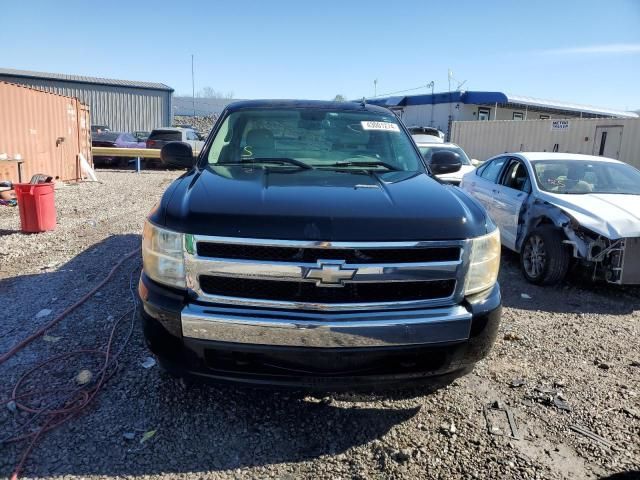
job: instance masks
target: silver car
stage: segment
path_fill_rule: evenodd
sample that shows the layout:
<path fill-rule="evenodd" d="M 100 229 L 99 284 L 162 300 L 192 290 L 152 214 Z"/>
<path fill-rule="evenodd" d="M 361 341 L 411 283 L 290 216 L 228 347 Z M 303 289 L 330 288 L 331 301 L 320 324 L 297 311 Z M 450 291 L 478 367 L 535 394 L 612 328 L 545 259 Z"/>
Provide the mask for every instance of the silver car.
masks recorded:
<path fill-rule="evenodd" d="M 427 164 L 429 164 L 432 156 L 435 152 L 448 151 L 455 153 L 460 159 L 462 165 L 459 171 L 451 173 L 435 175 L 441 180 L 449 184 L 459 185 L 464 175 L 476 169 L 471 159 L 467 155 L 461 147 L 453 143 L 437 143 L 419 142 L 414 135 L 414 141 L 416 141 L 417 145 Z"/>
<path fill-rule="evenodd" d="M 640 171 L 625 163 L 604 157 L 574 154 L 541 152 L 533 153 L 518 152 L 499 155 L 488 160 L 475 171 L 465 174 L 460 186 L 484 205 L 492 219 L 500 228 L 502 245 L 519 253 L 523 272 L 528 281 L 538 284 L 554 284 L 564 278 L 571 264 L 578 264 L 587 267 L 593 278 L 601 278 L 610 283 L 623 284 L 640 284 Z"/>

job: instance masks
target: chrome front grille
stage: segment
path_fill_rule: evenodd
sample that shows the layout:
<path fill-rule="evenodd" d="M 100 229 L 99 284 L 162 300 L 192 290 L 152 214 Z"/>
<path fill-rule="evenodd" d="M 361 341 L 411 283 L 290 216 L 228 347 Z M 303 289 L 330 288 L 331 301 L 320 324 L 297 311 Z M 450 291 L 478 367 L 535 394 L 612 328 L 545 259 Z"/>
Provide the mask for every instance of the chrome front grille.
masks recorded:
<path fill-rule="evenodd" d="M 248 259 L 266 261 L 305 262 L 316 262 L 327 257 L 327 248 L 299 247 L 231 244 L 208 242 L 199 242 L 197 246 L 197 252 L 199 256 L 204 257 L 233 259 Z M 331 253 L 332 257 L 338 258 L 345 262 L 352 263 L 413 263 L 443 261 L 457 261 L 460 257 L 460 248 L 455 246 L 443 247 L 415 248 L 332 248 Z"/>
<path fill-rule="evenodd" d="M 187 235 L 186 241 L 187 285 L 198 300 L 212 303 L 285 309 L 342 311 L 357 310 L 375 310 L 450 305 L 461 302 L 469 250 L 467 241 L 389 242 L 325 242 L 252 239 Z"/>
<path fill-rule="evenodd" d="M 451 297 L 455 288 L 455 280 L 444 280 L 391 283 L 346 283 L 340 288 L 323 287 L 307 282 L 278 281 L 220 277 L 205 275 L 200 277 L 200 285 L 203 291 L 208 294 L 228 296 L 240 296 L 248 298 L 294 302 L 323 303 L 329 304 L 355 302 L 388 302 L 414 300 L 420 300 Z"/>

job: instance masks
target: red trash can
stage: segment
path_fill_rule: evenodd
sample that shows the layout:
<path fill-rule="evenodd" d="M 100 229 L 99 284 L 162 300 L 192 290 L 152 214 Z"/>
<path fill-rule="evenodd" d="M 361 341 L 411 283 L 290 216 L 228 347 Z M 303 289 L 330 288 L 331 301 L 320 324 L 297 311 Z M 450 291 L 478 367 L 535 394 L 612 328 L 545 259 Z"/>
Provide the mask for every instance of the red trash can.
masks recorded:
<path fill-rule="evenodd" d="M 21 223 L 21 230 L 25 233 L 33 233 L 54 230 L 56 225 L 56 212 L 54 198 L 54 183 L 29 184 L 13 184 L 15 190 L 18 203 Z"/>

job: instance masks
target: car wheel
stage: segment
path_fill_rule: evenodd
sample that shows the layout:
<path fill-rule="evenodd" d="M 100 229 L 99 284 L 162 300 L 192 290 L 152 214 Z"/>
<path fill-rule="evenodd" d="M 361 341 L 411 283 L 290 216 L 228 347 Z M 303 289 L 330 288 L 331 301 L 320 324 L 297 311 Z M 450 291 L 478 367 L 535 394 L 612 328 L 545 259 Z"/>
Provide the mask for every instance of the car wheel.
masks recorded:
<path fill-rule="evenodd" d="M 567 273 L 571 258 L 570 250 L 563 242 L 563 237 L 559 230 L 550 226 L 544 226 L 529 233 L 525 239 L 522 248 L 520 258 L 521 267 L 525 277 L 529 282 L 540 285 L 549 285 L 556 284 L 563 280 Z"/>

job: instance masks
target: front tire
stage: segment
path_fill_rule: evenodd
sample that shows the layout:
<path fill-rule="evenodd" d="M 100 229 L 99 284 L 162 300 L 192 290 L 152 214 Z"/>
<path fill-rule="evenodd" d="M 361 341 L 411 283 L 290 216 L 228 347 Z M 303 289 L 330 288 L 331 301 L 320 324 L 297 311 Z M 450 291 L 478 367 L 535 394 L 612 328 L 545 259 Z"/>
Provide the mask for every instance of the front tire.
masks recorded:
<path fill-rule="evenodd" d="M 551 226 L 543 226 L 529 233 L 523 243 L 520 258 L 520 263 L 524 276 L 529 282 L 539 285 L 552 285 L 561 282 L 567 274 L 571 258 L 570 250 L 563 242 L 564 238 L 559 230 Z"/>

